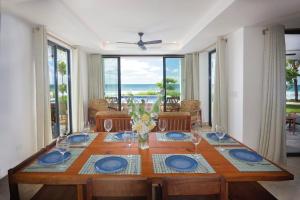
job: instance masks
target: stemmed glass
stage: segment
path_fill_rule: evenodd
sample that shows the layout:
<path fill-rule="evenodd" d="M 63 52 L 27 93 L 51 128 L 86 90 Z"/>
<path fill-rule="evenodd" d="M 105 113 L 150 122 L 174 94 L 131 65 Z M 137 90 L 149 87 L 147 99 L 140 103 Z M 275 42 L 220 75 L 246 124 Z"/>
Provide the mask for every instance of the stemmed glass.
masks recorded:
<path fill-rule="evenodd" d="M 218 138 L 218 144 L 220 151 L 224 151 L 224 147 L 223 149 L 220 144 L 222 139 L 223 139 L 226 134 L 223 127 L 219 125 L 216 125 L 216 129 L 215 127 L 216 132 L 215 133 Z"/>
<path fill-rule="evenodd" d="M 88 134 L 90 131 L 90 125 L 89 121 L 87 121 L 84 126 L 83 132 L 82 132 L 84 136 L 85 140 L 84 143 L 87 144 L 87 140 Z"/>
<path fill-rule="evenodd" d="M 112 119 L 105 119 L 104 122 L 104 127 L 106 131 L 106 132 L 110 132 L 112 128 Z"/>
<path fill-rule="evenodd" d="M 192 131 L 191 136 L 191 140 L 195 147 L 195 154 L 197 154 L 197 147 L 200 142 L 201 142 L 202 138 L 200 134 L 201 134 L 200 130 L 197 128 L 193 128 Z"/>
<path fill-rule="evenodd" d="M 130 131 L 124 131 L 123 138 L 123 140 L 127 143 L 128 143 L 129 152 L 128 157 L 130 157 L 130 151 L 133 141 L 134 137 L 133 139 L 133 133 Z"/>
<path fill-rule="evenodd" d="M 165 131 L 165 130 L 167 126 L 167 121 L 165 120 L 161 120 L 161 118 L 158 122 L 158 126 L 161 132 Z"/>
<path fill-rule="evenodd" d="M 67 135 L 63 135 L 59 136 L 56 140 L 56 146 L 57 150 L 61 153 L 63 162 L 63 166 L 65 163 L 65 156 L 64 158 L 65 153 L 69 151 L 70 144 L 68 139 Z"/>

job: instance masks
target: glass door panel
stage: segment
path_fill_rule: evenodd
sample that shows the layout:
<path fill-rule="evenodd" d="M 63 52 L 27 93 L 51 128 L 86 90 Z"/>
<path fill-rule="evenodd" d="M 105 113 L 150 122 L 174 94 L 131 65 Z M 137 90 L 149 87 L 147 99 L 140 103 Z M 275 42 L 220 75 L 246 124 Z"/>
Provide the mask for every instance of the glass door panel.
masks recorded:
<path fill-rule="evenodd" d="M 110 109 L 117 110 L 119 110 L 119 63 L 119 58 L 117 57 L 113 57 L 115 58 L 103 58 L 104 73 L 105 87 L 104 94 L 105 98 L 107 101 Z"/>

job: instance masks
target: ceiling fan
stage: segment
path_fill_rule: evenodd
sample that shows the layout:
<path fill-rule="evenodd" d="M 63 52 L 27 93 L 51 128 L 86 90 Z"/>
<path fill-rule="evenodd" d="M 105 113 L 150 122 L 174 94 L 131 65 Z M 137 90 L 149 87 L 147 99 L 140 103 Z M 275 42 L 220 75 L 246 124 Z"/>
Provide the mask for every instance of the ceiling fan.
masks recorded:
<path fill-rule="evenodd" d="M 115 43 L 124 44 L 134 44 L 141 48 L 142 50 L 146 50 L 147 49 L 145 45 L 158 44 L 162 43 L 162 40 L 156 40 L 148 41 L 144 41 L 143 42 L 142 37 L 144 34 L 143 32 L 139 32 L 138 34 L 140 38 L 138 42 L 135 43 L 131 42 L 117 42 Z"/>

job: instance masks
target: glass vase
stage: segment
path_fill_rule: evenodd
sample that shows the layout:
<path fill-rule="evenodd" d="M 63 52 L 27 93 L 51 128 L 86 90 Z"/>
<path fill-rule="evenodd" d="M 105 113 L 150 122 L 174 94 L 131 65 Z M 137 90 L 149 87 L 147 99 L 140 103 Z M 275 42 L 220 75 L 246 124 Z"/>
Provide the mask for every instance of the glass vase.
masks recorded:
<path fill-rule="evenodd" d="M 145 133 L 138 133 L 138 145 L 140 149 L 145 150 L 143 149 L 148 149 L 149 147 L 149 133 L 147 132 Z"/>

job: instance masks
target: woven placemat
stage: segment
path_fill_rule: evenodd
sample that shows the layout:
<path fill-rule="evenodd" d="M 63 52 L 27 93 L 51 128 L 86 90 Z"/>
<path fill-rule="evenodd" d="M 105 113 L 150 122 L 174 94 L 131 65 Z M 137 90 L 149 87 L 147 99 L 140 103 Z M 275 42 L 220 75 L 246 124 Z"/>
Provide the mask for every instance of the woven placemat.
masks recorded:
<path fill-rule="evenodd" d="M 234 158 L 230 156 L 229 151 L 231 149 L 246 149 L 248 148 L 240 147 L 223 147 L 223 151 L 221 151 L 221 148 L 217 147 L 215 148 L 233 165 L 240 171 L 243 172 L 248 172 L 267 171 L 282 171 L 282 170 L 274 165 L 270 162 L 264 159 L 262 161 L 258 162 L 252 162 L 242 161 Z"/>
<path fill-rule="evenodd" d="M 191 142 L 191 133 L 183 132 L 188 136 L 185 139 L 181 140 L 175 140 L 170 138 L 166 136 L 166 133 L 156 133 L 156 137 L 158 141 L 169 142 Z"/>
<path fill-rule="evenodd" d="M 214 169 L 213 169 L 201 154 L 153 154 L 152 157 L 154 173 L 158 173 L 162 174 L 169 173 L 215 173 Z M 186 172 L 180 172 L 173 169 L 169 167 L 165 164 L 165 159 L 170 156 L 172 156 L 173 155 L 184 155 L 194 159 L 197 161 L 198 165 L 196 169 L 192 171 Z"/>
<path fill-rule="evenodd" d="M 220 140 L 220 145 L 239 145 L 241 144 L 230 137 L 229 139 L 225 140 Z M 218 141 L 213 140 L 207 136 L 207 135 L 212 132 L 207 132 L 209 133 L 203 133 L 202 136 L 209 144 L 214 145 L 219 145 Z"/>
<path fill-rule="evenodd" d="M 66 161 L 62 164 L 53 165 L 49 166 L 45 166 L 38 163 L 38 160 L 35 161 L 25 168 L 24 167 L 23 172 L 65 172 L 73 163 L 83 151 L 85 149 L 81 148 L 72 148 L 71 150 L 70 148 L 71 157 L 70 159 Z M 52 151 L 54 151 L 53 149 Z"/>
<path fill-rule="evenodd" d="M 89 133 L 88 136 L 89 134 L 89 139 L 85 144 L 84 142 L 82 143 L 70 144 L 70 147 L 86 147 L 90 145 L 98 135 L 98 133 Z M 81 134 L 80 132 L 79 134 Z"/>
<path fill-rule="evenodd" d="M 102 158 L 108 157 L 111 156 L 118 156 L 124 158 L 128 161 L 128 165 L 126 169 L 120 172 L 114 173 L 111 174 L 120 175 L 140 175 L 141 173 L 141 156 L 139 155 L 91 155 L 80 171 L 79 174 L 97 174 L 100 172 L 96 172 L 94 166 L 95 162 Z"/>

